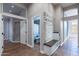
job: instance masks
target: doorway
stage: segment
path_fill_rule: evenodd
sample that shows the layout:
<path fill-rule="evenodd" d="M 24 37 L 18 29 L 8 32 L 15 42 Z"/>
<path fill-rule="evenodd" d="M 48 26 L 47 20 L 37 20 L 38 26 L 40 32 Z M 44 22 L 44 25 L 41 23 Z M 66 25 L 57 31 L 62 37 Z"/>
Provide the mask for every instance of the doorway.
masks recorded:
<path fill-rule="evenodd" d="M 0 45 L 1 43 L 0 48 L 1 52 L 0 50 L 1 54 L 0 54 L 1 56 L 3 50 L 3 53 L 5 48 L 8 52 L 9 51 L 16 48 L 17 47 L 21 47 L 17 45 L 17 43 L 20 44 L 26 44 L 27 42 L 27 38 L 28 40 L 27 35 L 28 35 L 27 28 L 27 22 L 26 15 L 25 11 L 26 13 L 26 8 L 25 7 L 21 7 L 19 4 L 5 3 L 4 4 L 0 4 L 1 7 L 2 5 L 2 12 L 0 16 L 1 20 L 2 19 L 0 23 L 1 24 L 0 29 L 1 27 L 1 33 L 0 37 L 1 35 L 1 40 Z M 26 24 L 26 26 L 23 26 L 23 24 Z M 3 54 L 5 54 L 4 52 Z M 24 35 L 26 36 L 23 36 Z"/>
<path fill-rule="evenodd" d="M 17 48 L 22 47 L 21 44 L 25 44 L 26 46 L 27 42 L 27 38 L 28 40 L 27 35 L 28 35 L 27 30 L 27 21 L 23 20 L 25 19 L 20 19 L 12 17 L 9 17 L 5 15 L 4 17 L 3 15 L 3 26 L 4 24 L 3 28 L 4 26 L 3 31 L 4 29 L 3 35 L 3 39 L 4 37 L 3 42 L 3 51 L 2 55 L 6 55 L 10 52 L 9 51 L 15 50 Z"/>
<path fill-rule="evenodd" d="M 71 38 L 73 39 L 71 40 L 78 40 L 78 19 L 73 19 L 75 20 L 70 20 L 64 21 L 64 40 Z M 78 44 L 78 41 L 77 42 Z"/>
<path fill-rule="evenodd" d="M 21 19 L 20 21 L 19 19 L 6 16 L 3 16 L 3 26 L 4 24 L 3 28 L 4 27 L 3 31 L 4 29 L 3 35 L 3 39 L 4 37 L 3 42 L 3 49 L 4 47 L 3 52 L 3 53 L 7 52 L 13 49 L 14 49 L 13 46 L 18 44 L 20 43 L 20 23 Z M 15 47 L 16 47 L 17 46 L 15 46 Z"/>
<path fill-rule="evenodd" d="M 15 19 L 13 25 L 13 35 L 14 37 L 12 38 L 16 40 L 14 41 L 20 42 L 20 20 L 18 19 L 19 20 Z M 16 38 L 16 36 L 17 36 L 17 37 Z"/>
<path fill-rule="evenodd" d="M 64 42 L 65 40 L 63 47 L 65 48 L 64 51 L 65 49 L 64 53 L 68 55 L 78 55 L 78 19 L 73 19 L 75 20 L 70 20 L 64 21 Z"/>
<path fill-rule="evenodd" d="M 33 26 L 32 24 L 33 28 L 33 39 L 34 49 L 38 51 L 40 51 L 40 17 L 38 16 L 34 16 L 33 19 Z"/>

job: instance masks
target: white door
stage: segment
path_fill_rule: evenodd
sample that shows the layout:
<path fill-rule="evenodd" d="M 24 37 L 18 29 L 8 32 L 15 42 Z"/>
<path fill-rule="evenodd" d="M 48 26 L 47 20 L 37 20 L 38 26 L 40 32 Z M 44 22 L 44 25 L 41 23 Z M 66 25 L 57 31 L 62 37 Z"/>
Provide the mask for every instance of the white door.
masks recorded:
<path fill-rule="evenodd" d="M 3 45 L 3 33 L 2 35 L 3 31 L 3 26 L 2 15 L 0 15 L 0 56 L 2 54 L 3 48 L 2 49 Z"/>
<path fill-rule="evenodd" d="M 20 21 L 20 40 L 22 44 L 26 44 L 27 42 L 27 22 L 25 21 Z"/>
<path fill-rule="evenodd" d="M 53 38 L 53 26 L 52 22 L 48 21 L 46 21 L 46 40 L 44 41 L 48 42 L 52 40 Z"/>

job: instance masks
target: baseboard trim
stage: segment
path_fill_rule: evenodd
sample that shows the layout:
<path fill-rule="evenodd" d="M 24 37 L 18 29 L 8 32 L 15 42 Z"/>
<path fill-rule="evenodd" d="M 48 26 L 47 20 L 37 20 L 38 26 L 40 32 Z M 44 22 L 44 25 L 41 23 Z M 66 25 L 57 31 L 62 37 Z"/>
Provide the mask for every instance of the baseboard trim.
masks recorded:
<path fill-rule="evenodd" d="M 61 46 L 65 43 L 64 42 L 59 45 Z"/>
<path fill-rule="evenodd" d="M 20 41 L 10 41 L 13 43 L 20 43 Z"/>
<path fill-rule="evenodd" d="M 26 43 L 19 42 L 22 44 L 26 45 Z"/>
<path fill-rule="evenodd" d="M 59 45 L 61 46 L 68 40 L 69 36 L 64 40 L 64 42 Z"/>
<path fill-rule="evenodd" d="M 31 45 L 27 44 L 27 46 L 33 48 Z"/>
<path fill-rule="evenodd" d="M 43 51 L 40 51 L 41 54 L 47 54 Z"/>
<path fill-rule="evenodd" d="M 3 49 L 3 47 L 0 52 L 0 57 L 2 55 Z"/>

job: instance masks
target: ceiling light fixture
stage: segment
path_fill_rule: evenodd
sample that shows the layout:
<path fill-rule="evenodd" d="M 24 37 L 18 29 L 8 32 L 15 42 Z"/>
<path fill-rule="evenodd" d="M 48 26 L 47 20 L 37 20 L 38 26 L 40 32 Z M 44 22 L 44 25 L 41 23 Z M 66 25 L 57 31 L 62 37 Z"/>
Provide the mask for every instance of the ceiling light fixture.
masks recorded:
<path fill-rule="evenodd" d="M 14 5 L 10 6 L 13 8 L 14 8 Z"/>

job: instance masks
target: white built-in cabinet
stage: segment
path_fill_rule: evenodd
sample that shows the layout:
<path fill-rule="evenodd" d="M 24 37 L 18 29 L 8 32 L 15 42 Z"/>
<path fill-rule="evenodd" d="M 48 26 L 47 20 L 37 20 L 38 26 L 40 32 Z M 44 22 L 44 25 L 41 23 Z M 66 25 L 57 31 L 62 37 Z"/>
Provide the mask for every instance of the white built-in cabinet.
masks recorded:
<path fill-rule="evenodd" d="M 44 22 L 45 34 L 45 41 L 43 42 L 48 42 L 52 40 L 53 38 L 53 17 L 52 19 L 51 14 L 45 12 L 44 15 L 45 13 L 44 18 Z"/>

